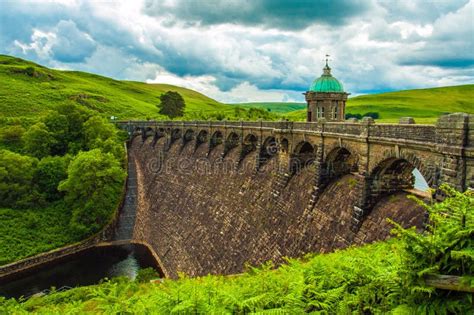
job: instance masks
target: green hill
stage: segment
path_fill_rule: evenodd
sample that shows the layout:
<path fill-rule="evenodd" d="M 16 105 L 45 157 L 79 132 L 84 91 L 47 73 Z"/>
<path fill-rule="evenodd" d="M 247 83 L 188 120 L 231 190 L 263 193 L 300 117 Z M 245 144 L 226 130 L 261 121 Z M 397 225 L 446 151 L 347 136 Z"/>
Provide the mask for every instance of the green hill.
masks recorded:
<path fill-rule="evenodd" d="M 251 103 L 236 103 L 231 105 L 237 106 L 245 108 L 260 108 L 275 113 L 288 113 L 294 111 L 301 110 L 306 108 L 306 103 L 278 102 L 253 102 Z"/>
<path fill-rule="evenodd" d="M 430 123 L 436 121 L 437 117 L 446 113 L 461 112 L 474 113 L 474 84 L 470 85 L 465 85 L 435 88 L 410 90 L 358 96 L 348 99 L 346 113 L 357 114 L 363 115 L 368 112 L 375 112 L 379 113 L 380 121 L 385 122 L 397 122 L 400 117 L 409 116 L 414 117 L 417 123 Z M 288 118 L 294 120 L 306 120 L 306 110 L 302 110 L 294 111 L 287 114 Z"/>
<path fill-rule="evenodd" d="M 138 82 L 116 80 L 101 76 L 83 72 L 53 70 L 25 60 L 0 54 L 0 113 L 7 118 L 17 117 L 32 118 L 45 111 L 65 102 L 75 102 L 97 111 L 106 116 L 117 116 L 121 119 L 165 118 L 159 115 L 155 104 L 159 104 L 159 96 L 167 91 L 176 91 L 182 95 L 186 103 L 185 113 L 192 118 L 193 114 L 201 113 L 232 112 L 234 108 L 219 102 L 195 91 L 180 87 L 164 84 L 149 84 Z"/>
<path fill-rule="evenodd" d="M 186 101 L 185 119 L 219 119 L 226 118 L 259 119 L 276 119 L 283 117 L 293 120 L 306 120 L 305 103 L 284 103 L 272 102 L 225 104 L 219 102 L 193 90 L 166 84 L 150 84 L 139 82 L 117 80 L 84 72 L 55 70 L 21 59 L 0 54 L 0 112 L 4 118 L 29 118 L 34 119 L 40 114 L 65 102 L 79 103 L 106 116 L 116 116 L 120 119 L 167 119 L 158 113 L 159 96 L 167 91 L 175 91 L 180 93 Z M 474 85 L 458 86 L 401 91 L 359 96 L 349 99 L 347 106 L 347 113 L 363 115 L 368 112 L 378 112 L 382 122 L 393 122 L 404 116 L 415 116 L 417 122 L 434 122 L 437 117 L 445 113 L 460 112 L 474 113 Z M 255 108 L 260 111 L 250 113 L 238 110 L 238 108 L 250 109 Z"/>

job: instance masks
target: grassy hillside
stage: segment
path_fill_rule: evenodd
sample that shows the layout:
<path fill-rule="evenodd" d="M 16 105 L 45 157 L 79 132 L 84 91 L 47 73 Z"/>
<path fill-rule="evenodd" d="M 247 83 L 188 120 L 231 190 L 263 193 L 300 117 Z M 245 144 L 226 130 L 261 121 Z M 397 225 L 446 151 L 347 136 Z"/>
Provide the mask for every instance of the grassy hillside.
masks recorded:
<path fill-rule="evenodd" d="M 250 103 L 236 103 L 230 105 L 239 106 L 245 108 L 260 108 L 275 113 L 288 113 L 294 111 L 301 110 L 306 108 L 306 104 L 304 103 L 281 102 L 254 102 Z"/>
<path fill-rule="evenodd" d="M 62 71 L 50 69 L 21 59 L 0 54 L 0 113 L 7 118 L 17 117 L 32 118 L 49 109 L 53 109 L 59 104 L 67 102 L 78 103 L 101 113 L 105 116 L 117 116 L 121 119 L 165 118 L 159 115 L 155 104 L 159 104 L 159 96 L 167 91 L 176 91 L 182 95 L 186 103 L 185 113 L 189 115 L 196 113 L 223 112 L 232 112 L 235 108 L 221 103 L 195 91 L 175 86 L 163 84 L 148 84 L 139 82 L 119 81 L 93 74 L 75 71 Z"/>
<path fill-rule="evenodd" d="M 354 114 L 363 114 L 369 112 L 379 112 L 381 122 L 397 122 L 400 117 L 409 116 L 416 118 L 415 120 L 420 123 L 430 123 L 436 121 L 437 117 L 445 113 L 461 112 L 474 113 L 474 85 L 461 85 L 448 87 L 421 89 L 382 93 L 378 94 L 358 96 L 348 99 L 346 112 Z M 294 111 L 287 114 L 288 118 L 294 120 L 306 120 L 306 111 L 304 110 Z"/>

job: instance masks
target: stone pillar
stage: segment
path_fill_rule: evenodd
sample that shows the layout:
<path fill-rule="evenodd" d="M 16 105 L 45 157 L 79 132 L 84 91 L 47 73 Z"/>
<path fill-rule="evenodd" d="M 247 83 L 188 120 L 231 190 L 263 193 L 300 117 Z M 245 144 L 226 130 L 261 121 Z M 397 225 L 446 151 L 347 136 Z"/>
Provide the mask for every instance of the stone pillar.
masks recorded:
<path fill-rule="evenodd" d="M 466 163 L 467 158 L 465 153 L 472 153 L 472 150 L 467 150 L 469 131 L 469 115 L 464 113 L 453 113 L 455 114 L 445 115 L 439 118 L 436 127 L 436 135 L 437 151 L 443 155 L 443 163 L 441 166 L 440 183 L 446 183 L 459 191 L 465 191 L 468 187 L 467 172 L 466 168 L 467 164 L 472 164 L 472 157 L 468 157 L 470 163 Z M 472 176 L 471 165 L 469 166 L 469 176 Z"/>

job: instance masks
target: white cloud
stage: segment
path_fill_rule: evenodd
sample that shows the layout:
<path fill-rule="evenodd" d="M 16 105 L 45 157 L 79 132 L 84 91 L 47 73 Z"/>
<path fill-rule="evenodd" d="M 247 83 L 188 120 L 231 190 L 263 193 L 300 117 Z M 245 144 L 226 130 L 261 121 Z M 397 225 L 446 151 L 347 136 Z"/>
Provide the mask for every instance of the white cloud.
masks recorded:
<path fill-rule="evenodd" d="M 251 23 L 244 24 L 220 23 L 200 25 L 177 19 L 170 23 L 169 17 L 158 14 L 151 16 L 143 12 L 145 1 L 121 1 L 109 2 L 76 0 L 42 5 L 40 16 L 32 8 L 29 12 L 25 4 L 11 4 L 22 8 L 15 17 L 41 22 L 31 32 L 31 36 L 25 40 L 16 36 L 12 25 L 11 40 L 0 38 L 5 47 L 15 46 L 14 50 L 0 47 L 0 51 L 28 57 L 50 66 L 83 70 L 123 79 L 169 83 L 189 87 L 224 102 L 268 100 L 279 101 L 287 99 L 301 101 L 305 100 L 301 94 L 321 72 L 324 55 L 329 52 L 334 75 L 342 81 L 347 91 L 357 94 L 365 92 L 470 83 L 474 83 L 472 50 L 474 29 L 472 22 L 474 2 L 462 0 L 448 4 L 440 4 L 400 1 L 392 7 L 391 1 L 374 0 L 369 12 L 352 19 L 350 23 L 333 25 L 314 23 L 303 29 L 281 29 L 264 27 Z M 56 12 L 59 5 L 63 13 L 42 21 L 44 12 Z M 177 2 L 167 0 L 165 7 L 177 6 Z M 57 52 L 58 47 L 64 48 L 62 59 Z M 84 53 L 75 48 L 75 43 L 81 48 L 88 47 Z M 68 63 L 67 56 L 73 57 Z"/>
<path fill-rule="evenodd" d="M 155 78 L 145 81 L 148 83 L 162 83 L 175 85 L 195 90 L 212 98 L 217 99 L 225 103 L 236 103 L 252 101 L 257 102 L 269 101 L 270 102 L 295 101 L 291 96 L 291 91 L 267 90 L 262 90 L 246 81 L 243 82 L 228 91 L 222 92 L 216 85 L 216 78 L 210 75 L 198 76 L 188 76 L 180 77 L 163 69 L 158 69 L 155 74 Z"/>

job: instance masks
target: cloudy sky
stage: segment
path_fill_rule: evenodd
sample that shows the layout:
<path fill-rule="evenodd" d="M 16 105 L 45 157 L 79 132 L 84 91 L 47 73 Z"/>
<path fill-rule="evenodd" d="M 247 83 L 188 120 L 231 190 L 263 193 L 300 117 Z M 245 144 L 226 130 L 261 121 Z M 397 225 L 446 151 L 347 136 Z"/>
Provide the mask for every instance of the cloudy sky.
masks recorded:
<path fill-rule="evenodd" d="M 38 1 L 0 0 L 0 53 L 22 57 L 53 68 L 81 70 L 121 79 L 174 84 L 194 89 L 223 102 L 268 101 L 305 101 L 301 94 L 322 71 L 324 55 L 330 54 L 330 64 L 336 77 L 343 82 L 345 89 L 355 95 L 394 90 L 474 83 L 474 0 L 239 0 L 142 0 L 114 1 L 50 0 Z"/>

